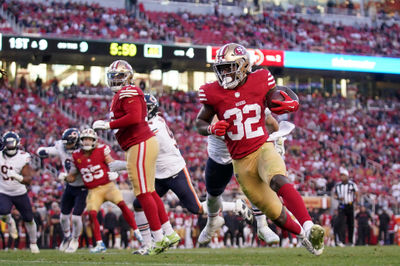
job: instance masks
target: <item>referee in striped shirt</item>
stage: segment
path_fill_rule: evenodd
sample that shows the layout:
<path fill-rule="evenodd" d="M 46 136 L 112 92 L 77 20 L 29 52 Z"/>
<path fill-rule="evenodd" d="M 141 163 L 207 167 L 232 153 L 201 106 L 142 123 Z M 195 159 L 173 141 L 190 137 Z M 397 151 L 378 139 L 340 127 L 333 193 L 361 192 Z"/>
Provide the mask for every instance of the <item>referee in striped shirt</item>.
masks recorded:
<path fill-rule="evenodd" d="M 359 195 L 357 185 L 353 182 L 349 180 L 349 173 L 345 168 L 340 168 L 340 175 L 342 182 L 335 184 L 334 197 L 339 201 L 338 214 L 338 219 L 340 224 L 338 233 L 340 242 L 336 243 L 340 246 L 344 246 L 345 241 L 346 237 L 346 225 L 348 230 L 348 236 L 349 244 L 353 246 L 354 218 L 354 205 L 357 203 Z"/>

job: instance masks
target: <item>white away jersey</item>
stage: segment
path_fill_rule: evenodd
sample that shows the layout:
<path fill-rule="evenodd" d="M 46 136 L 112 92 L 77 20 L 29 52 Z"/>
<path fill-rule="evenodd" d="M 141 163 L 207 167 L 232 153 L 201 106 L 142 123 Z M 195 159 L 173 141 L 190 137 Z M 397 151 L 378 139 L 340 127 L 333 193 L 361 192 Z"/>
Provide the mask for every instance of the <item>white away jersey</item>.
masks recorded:
<path fill-rule="evenodd" d="M 62 163 L 65 172 L 67 173 L 71 171 L 71 169 L 67 169 L 66 165 L 67 167 L 69 164 L 69 168 L 73 165 L 72 154 L 65 151 L 64 146 L 62 142 L 62 140 L 59 140 L 55 142 L 55 146 L 47 147 L 41 149 L 43 149 L 50 155 L 59 157 Z M 75 187 L 81 186 L 85 186 L 84 185 L 79 172 L 78 173 L 77 177 L 75 181 L 71 183 L 68 184 Z"/>
<path fill-rule="evenodd" d="M 24 151 L 18 150 L 16 155 L 12 157 L 5 156 L 3 152 L 0 152 L 0 193 L 2 193 L 11 196 L 19 196 L 24 194 L 28 191 L 25 185 L 7 176 L 7 171 L 13 169 L 16 173 L 21 174 L 22 169 L 25 165 L 30 163 L 31 158 L 30 154 Z"/>
<path fill-rule="evenodd" d="M 208 138 L 208 147 L 207 145 L 208 153 L 209 157 L 213 160 L 219 164 L 223 164 L 224 165 L 232 163 L 232 159 L 225 142 L 222 137 L 220 137 L 213 135 L 209 135 Z"/>
<path fill-rule="evenodd" d="M 159 153 L 156 162 L 156 173 L 155 178 L 159 179 L 163 179 L 168 178 L 177 174 L 185 167 L 186 163 L 179 150 L 175 139 L 172 133 L 168 127 L 164 119 L 157 115 L 148 121 L 149 126 L 151 130 L 155 133 L 157 140 L 159 144 Z"/>

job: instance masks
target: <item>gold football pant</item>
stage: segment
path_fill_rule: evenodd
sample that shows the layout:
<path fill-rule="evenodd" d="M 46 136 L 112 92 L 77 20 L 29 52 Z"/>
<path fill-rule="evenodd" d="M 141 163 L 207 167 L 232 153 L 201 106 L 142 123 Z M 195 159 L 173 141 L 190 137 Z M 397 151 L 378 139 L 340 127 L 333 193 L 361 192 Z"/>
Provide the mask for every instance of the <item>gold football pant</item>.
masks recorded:
<path fill-rule="evenodd" d="M 103 185 L 97 187 L 89 190 L 86 202 L 87 204 L 87 211 L 89 211 L 93 210 L 97 212 L 100 208 L 100 207 L 105 201 L 109 201 L 115 204 L 117 204 L 122 201 L 124 200 L 120 191 L 116 186 L 114 182 L 110 182 L 110 183 Z"/>
<path fill-rule="evenodd" d="M 267 142 L 261 146 L 258 150 L 241 159 L 233 160 L 234 171 L 241 188 L 249 200 L 271 219 L 274 220 L 280 216 L 282 209 L 282 204 L 275 191 L 272 190 L 270 186 L 270 181 L 272 177 L 279 174 L 286 176 L 286 167 L 282 158 L 275 149 L 273 143 Z"/>
<path fill-rule="evenodd" d="M 147 140 L 140 143 L 129 148 L 126 154 L 127 167 L 128 175 L 133 185 L 134 192 L 135 196 L 145 193 L 149 192 L 153 192 L 155 189 L 155 181 L 156 161 L 159 149 L 158 143 L 155 136 Z"/>

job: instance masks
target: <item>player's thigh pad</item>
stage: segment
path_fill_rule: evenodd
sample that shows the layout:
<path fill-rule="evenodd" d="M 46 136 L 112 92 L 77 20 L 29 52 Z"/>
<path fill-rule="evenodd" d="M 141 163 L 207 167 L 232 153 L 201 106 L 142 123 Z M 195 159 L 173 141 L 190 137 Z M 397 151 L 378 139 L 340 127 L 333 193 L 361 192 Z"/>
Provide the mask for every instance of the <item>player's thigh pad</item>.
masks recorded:
<path fill-rule="evenodd" d="M 79 217 L 83 213 L 86 206 L 86 199 L 88 194 L 88 190 L 84 187 L 76 187 L 74 190 L 75 202 L 73 210 L 73 215 L 78 215 Z"/>
<path fill-rule="evenodd" d="M 121 191 L 117 188 L 115 183 L 113 182 L 111 182 L 105 185 L 106 189 L 105 200 L 107 200 L 115 204 L 117 204 L 122 201 L 123 201 L 123 197 Z"/>
<path fill-rule="evenodd" d="M 17 210 L 18 210 L 22 217 L 24 222 L 31 222 L 33 219 L 33 213 L 31 203 L 27 193 L 24 194 L 19 196 L 15 196 L 11 198 L 12 200 L 12 202 L 15 206 Z"/>
<path fill-rule="evenodd" d="M 105 200 L 107 190 L 105 186 L 106 185 L 102 185 L 92 189 L 89 189 L 88 195 L 86 201 L 86 207 L 87 211 L 89 211 L 93 210 L 97 212 L 100 208 L 100 207 Z"/>
<path fill-rule="evenodd" d="M 12 203 L 11 196 L 5 195 L 7 194 L 0 193 L 0 215 L 4 215 L 9 214 L 11 213 L 12 205 Z"/>
<path fill-rule="evenodd" d="M 217 197 L 223 193 L 227 185 L 230 181 L 232 177 L 233 173 L 233 168 L 231 163 L 224 165 L 220 164 L 216 162 L 210 158 L 208 158 L 206 165 L 205 171 L 206 185 L 207 192 L 211 195 Z"/>
<path fill-rule="evenodd" d="M 261 151 L 258 158 L 258 170 L 261 177 L 268 185 L 273 176 L 278 175 L 282 175 L 286 176 L 287 175 L 286 171 L 286 167 L 283 159 L 276 150 L 272 142 L 267 142 L 261 147 Z"/>
<path fill-rule="evenodd" d="M 136 145 L 131 146 L 128 150 L 126 154 L 127 168 L 128 174 L 132 182 L 135 195 L 136 196 L 140 194 L 154 191 L 155 173 L 156 168 L 155 165 L 159 149 L 158 143 L 155 136 L 147 140 Z"/>
<path fill-rule="evenodd" d="M 263 181 L 259 175 L 258 170 L 258 158 L 261 153 L 261 148 L 256 151 L 243 158 L 237 160 L 233 160 L 233 165 L 236 176 L 241 188 L 249 200 L 271 219 L 273 220 L 277 219 L 280 215 L 282 210 L 282 204 L 277 195 L 270 187 L 267 183 Z"/>

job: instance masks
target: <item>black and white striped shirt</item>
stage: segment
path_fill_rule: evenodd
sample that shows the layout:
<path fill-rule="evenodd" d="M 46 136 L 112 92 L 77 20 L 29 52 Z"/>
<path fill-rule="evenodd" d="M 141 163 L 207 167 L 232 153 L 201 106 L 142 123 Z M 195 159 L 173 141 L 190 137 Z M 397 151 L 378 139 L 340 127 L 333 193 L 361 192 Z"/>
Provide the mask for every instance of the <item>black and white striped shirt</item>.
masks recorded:
<path fill-rule="evenodd" d="M 353 204 L 353 203 L 356 199 L 356 193 L 358 190 L 357 186 L 354 182 L 350 181 L 349 181 L 345 184 L 341 182 L 335 185 L 335 194 L 337 195 L 339 202 L 339 203 L 344 204 Z"/>

